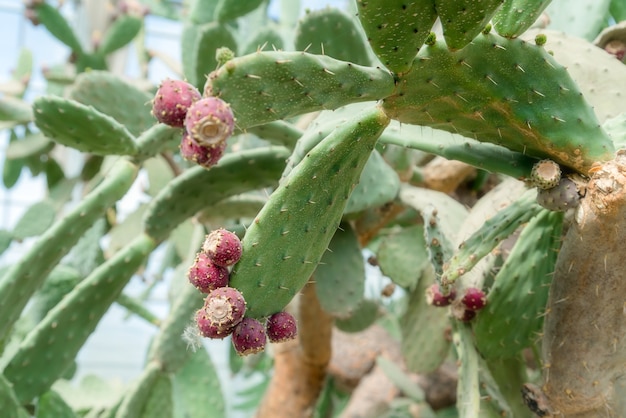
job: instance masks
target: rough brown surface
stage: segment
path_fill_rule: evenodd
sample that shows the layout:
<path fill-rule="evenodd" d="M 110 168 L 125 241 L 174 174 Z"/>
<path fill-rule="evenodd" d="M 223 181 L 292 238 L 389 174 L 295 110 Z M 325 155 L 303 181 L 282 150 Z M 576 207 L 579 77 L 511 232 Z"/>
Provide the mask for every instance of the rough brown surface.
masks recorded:
<path fill-rule="evenodd" d="M 570 418 L 611 417 L 623 416 L 624 411 L 619 411 L 614 393 L 614 383 L 626 373 L 626 167 L 626 155 L 620 154 L 615 160 L 605 164 L 593 175 L 575 218 L 575 222 L 568 231 L 557 262 L 544 328 L 543 357 L 544 379 L 543 390 L 552 413 L 557 416 Z"/>

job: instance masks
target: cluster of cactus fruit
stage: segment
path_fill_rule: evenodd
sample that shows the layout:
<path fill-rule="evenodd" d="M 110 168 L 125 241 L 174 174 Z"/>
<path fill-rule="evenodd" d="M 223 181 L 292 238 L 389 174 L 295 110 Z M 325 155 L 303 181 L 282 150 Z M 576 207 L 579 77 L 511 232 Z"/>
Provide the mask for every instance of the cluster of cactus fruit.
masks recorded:
<path fill-rule="evenodd" d="M 201 250 L 197 255 L 193 265 L 189 268 L 188 277 L 190 283 L 203 293 L 207 294 L 203 307 L 198 310 L 195 315 L 196 326 L 203 337 L 214 339 L 223 339 L 232 334 L 232 344 L 238 354 L 243 355 L 258 353 L 265 348 L 267 338 L 274 343 L 287 341 L 295 338 L 297 334 L 297 327 L 295 318 L 287 312 L 274 313 L 267 318 L 265 326 L 255 318 L 245 317 L 246 309 L 246 301 L 237 289 L 229 287 L 229 268 L 238 262 L 242 253 L 241 243 L 237 235 L 232 232 L 222 229 L 217 229 L 207 235 Z"/>
<path fill-rule="evenodd" d="M 211 97 L 202 98 L 198 89 L 185 81 L 165 79 L 157 91 L 154 99 L 152 112 L 158 121 L 174 128 L 184 128 L 180 146 L 180 151 L 183 158 L 206 168 L 214 167 L 223 155 L 227 145 L 227 139 L 232 135 L 234 128 L 234 117 L 229 105 L 217 98 Z"/>
<path fill-rule="evenodd" d="M 209 416 L 208 405 L 215 404 L 215 416 L 226 416 L 215 373 L 205 352 L 185 350 L 183 332 L 216 340 L 230 338 L 234 353 L 262 355 L 267 342 L 300 344 L 296 355 L 275 351 L 276 370 L 258 417 L 332 415 L 333 385 L 325 380 L 332 327 L 355 333 L 381 322 L 396 334 L 408 371 L 427 375 L 446 362 L 457 365 L 456 403 L 438 413 L 406 375 L 382 362 L 376 366 L 428 416 L 529 418 L 531 414 L 583 418 L 626 415 L 620 381 L 626 373 L 626 325 L 623 320 L 624 269 L 620 250 L 626 237 L 626 120 L 624 102 L 623 27 L 607 28 L 593 45 L 549 30 L 529 31 L 551 1 L 511 0 L 354 0 L 349 13 L 330 8 L 306 13 L 299 22 L 294 0 L 286 0 L 278 22 L 267 17 L 267 1 L 192 0 L 183 16 L 168 2 L 146 1 L 154 14 L 184 19 L 182 73 L 145 90 L 107 72 L 114 52 L 140 37 L 146 8 L 123 1 L 107 29 L 86 46 L 54 6 L 41 0 L 29 2 L 25 12 L 70 49 L 75 76 L 56 69 L 47 73 L 51 93 L 29 104 L 23 98 L 30 72 L 19 65 L 13 80 L 23 88 L 11 98 L 0 96 L 0 116 L 11 128 L 10 158 L 4 164 L 4 184 L 14 184 L 23 167 L 46 174 L 52 199 L 37 205 L 12 232 L 0 231 L 0 248 L 40 234 L 33 248 L 0 275 L 0 403 L 10 418 L 30 416 L 27 410 L 37 408 L 37 416 L 74 417 L 52 385 L 69 371 L 81 347 L 114 301 L 159 326 L 139 381 L 103 412 L 92 409 L 88 415 L 110 418 Z M 162 270 L 174 268 L 186 286 L 176 287 L 169 316 L 161 321 L 122 291 L 159 245 L 168 248 Z M 592 40 L 610 20 L 626 20 L 624 0 L 570 2 L 555 0 L 548 13 L 559 23 L 558 7 L 572 12 L 558 27 Z M 404 292 L 404 304 L 367 297 L 362 250 L 369 249 L 382 273 Z M 125 195 L 142 170 L 148 174 L 152 200 L 119 224 L 111 207 Z M 52 151 L 59 143 L 87 154 L 80 178 L 66 178 Z M 86 193 L 81 202 L 53 220 L 77 183 Z M 296 317 L 284 309 L 300 294 Z M 280 407 L 265 409 L 272 398 L 282 399 Z M 361 416 L 347 405 L 345 416 Z M 143 49 L 141 59 L 159 54 Z M 468 205 L 449 196 L 454 190 Z"/>

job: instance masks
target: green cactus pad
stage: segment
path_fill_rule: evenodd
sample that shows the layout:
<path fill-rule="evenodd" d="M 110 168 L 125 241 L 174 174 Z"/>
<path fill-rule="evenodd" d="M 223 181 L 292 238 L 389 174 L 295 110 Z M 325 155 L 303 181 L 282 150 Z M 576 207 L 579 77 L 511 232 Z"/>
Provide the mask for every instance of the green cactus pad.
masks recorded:
<path fill-rule="evenodd" d="M 142 162 L 149 158 L 153 157 L 165 151 L 175 149 L 180 145 L 181 134 L 180 129 L 167 126 L 163 124 L 156 124 L 142 133 L 137 139 L 138 152 L 134 155 L 134 160 L 138 162 Z"/>
<path fill-rule="evenodd" d="M 392 121 L 379 140 L 380 144 L 391 144 L 410 148 L 441 156 L 447 159 L 462 161 L 477 168 L 491 172 L 505 174 L 514 178 L 524 178 L 528 177 L 536 160 L 521 153 L 512 151 L 504 147 L 489 143 L 484 143 L 459 135 L 437 129 L 433 129 L 428 127 L 404 124 L 400 126 L 396 121 Z"/>
<path fill-rule="evenodd" d="M 379 302 L 371 299 L 362 299 L 358 305 L 353 309 L 349 316 L 342 318 L 335 319 L 334 326 L 343 332 L 354 333 L 362 332 L 371 326 L 381 315 L 381 308 Z"/>
<path fill-rule="evenodd" d="M 455 329 L 453 333 L 453 342 L 457 353 L 459 365 L 457 392 L 457 405 L 460 417 L 479 417 L 481 408 L 479 373 L 479 355 L 475 348 L 471 330 L 468 324 L 455 322 Z"/>
<path fill-rule="evenodd" d="M 486 308 L 481 311 L 474 323 L 477 347 L 485 358 L 510 357 L 532 344 L 541 330 L 550 283 L 560 244 L 563 213 L 542 210 L 523 230 L 514 248 L 496 277 L 495 282 L 488 295 Z"/>
<path fill-rule="evenodd" d="M 379 136 L 389 121 L 378 107 L 366 110 L 353 120 L 342 125 L 308 153 L 304 160 L 295 167 L 271 196 L 268 202 L 248 229 L 242 242 L 244 254 L 231 273 L 231 286 L 238 288 L 248 303 L 247 315 L 254 318 L 261 318 L 282 310 L 306 283 L 317 266 L 339 223 L 352 189 L 357 182 Z"/>
<path fill-rule="evenodd" d="M 345 210 L 345 214 L 360 212 L 367 209 L 384 205 L 397 197 L 400 187 L 400 180 L 395 170 L 388 165 L 378 151 L 375 150 L 368 160 L 361 176 L 358 184 L 351 195 Z"/>
<path fill-rule="evenodd" d="M 423 273 L 425 269 L 429 268 L 429 261 L 425 243 L 423 225 L 415 225 L 403 229 L 397 233 L 393 233 L 383 238 L 377 250 L 377 257 L 378 263 L 384 275 L 389 277 L 393 282 L 407 289 L 414 289 Z"/>
<path fill-rule="evenodd" d="M 342 223 L 335 233 L 330 242 L 328 251 L 323 254 L 321 262 L 314 273 L 317 295 L 322 309 L 334 316 L 347 318 L 363 299 L 365 287 L 365 266 L 357 236 L 349 223 Z"/>
<path fill-rule="evenodd" d="M 152 201 L 144 219 L 146 233 L 158 240 L 165 239 L 172 229 L 194 214 L 211 204 L 216 203 L 228 197 L 248 191 L 271 186 L 276 183 L 285 165 L 285 161 L 289 154 L 288 150 L 282 147 L 264 147 L 226 155 L 222 158 L 218 164 L 209 170 L 199 167 L 188 170 L 174 180 Z"/>
<path fill-rule="evenodd" d="M 26 101 L 7 95 L 3 95 L 0 99 L 0 122 L 7 122 L 7 124 L 2 123 L 2 128 L 8 128 L 20 124 L 25 124 L 31 122 L 33 117 L 31 107 Z"/>
<path fill-rule="evenodd" d="M 86 196 L 82 201 L 44 233 L 25 255 L 7 271 L 0 281 L 0 316 L 4 319 L 0 324 L 0 340 L 4 338 L 28 301 L 30 297 L 43 282 L 46 276 L 61 259 L 105 211 L 125 194 L 133 183 L 139 168 L 126 160 L 120 160 L 107 175 L 102 183 Z"/>
<path fill-rule="evenodd" d="M 407 310 L 400 320 L 401 334 L 402 332 L 401 349 L 408 369 L 417 373 L 427 373 L 435 370 L 442 364 L 449 353 L 450 341 L 445 329 L 449 326 L 448 309 L 428 305 L 425 295 L 426 290 L 434 281 L 434 271 L 429 265 L 418 280 L 417 285 L 410 293 Z"/>
<path fill-rule="evenodd" d="M 130 389 L 124 396 L 115 414 L 108 418 L 133 418 L 142 417 L 141 412 L 149 399 L 158 380 L 163 378 L 163 373 L 160 369 L 160 365 L 155 362 L 148 362 L 142 373 Z"/>
<path fill-rule="evenodd" d="M 47 136 L 64 145 L 83 151 L 99 155 L 133 155 L 138 151 L 133 135 L 121 124 L 111 117 L 102 113 L 90 106 L 86 106 L 78 102 L 54 96 L 45 96 L 36 99 L 33 105 L 36 126 Z"/>
<path fill-rule="evenodd" d="M 243 51 L 243 55 L 250 54 L 263 49 L 268 50 L 284 50 L 284 40 L 279 32 L 271 27 L 260 29 L 255 35 L 247 44 Z"/>
<path fill-rule="evenodd" d="M 56 215 L 56 211 L 54 205 L 49 200 L 44 200 L 29 207 L 19 220 L 17 222 L 13 230 L 13 237 L 18 240 L 22 240 L 29 237 L 37 236 L 44 233 L 53 223 Z"/>
<path fill-rule="evenodd" d="M 46 28 L 53 36 L 66 45 L 75 53 L 80 54 L 82 51 L 82 47 L 79 40 L 67 21 L 58 9 L 50 4 L 45 2 L 37 2 L 35 8 L 37 22 L 38 21 L 46 27 Z"/>
<path fill-rule="evenodd" d="M 493 16 L 494 27 L 499 35 L 509 38 L 514 38 L 519 36 L 532 26 L 552 0 L 506 0 Z"/>
<path fill-rule="evenodd" d="M 428 36 L 437 17 L 434 0 L 405 1 L 401 0 L 357 0 L 358 13 L 359 19 L 367 35 L 368 40 L 374 52 L 385 66 L 396 73 L 404 73 L 409 70 L 418 51 Z"/>
<path fill-rule="evenodd" d="M 140 414 L 136 417 L 140 418 L 167 417 L 172 417 L 174 412 L 173 387 L 172 377 L 164 372 L 158 373 L 158 375 L 152 387 Z"/>
<path fill-rule="evenodd" d="M 15 391 L 20 401 L 27 402 L 46 391 L 63 373 L 74 360 L 77 354 L 89 336 L 95 329 L 99 321 L 120 293 L 133 274 L 145 261 L 150 252 L 156 248 L 156 242 L 146 235 L 140 235 L 125 248 L 101 265 L 79 284 L 37 324 L 21 343 L 18 350 L 4 370 L 4 374 L 14 385 Z"/>
<path fill-rule="evenodd" d="M 626 113 L 623 113 L 615 117 L 607 120 L 603 125 L 603 129 L 608 133 L 612 140 L 614 144 L 616 149 L 622 149 L 626 148 Z"/>
<path fill-rule="evenodd" d="M 57 392 L 50 390 L 43 394 L 38 400 L 36 418 L 76 418 L 77 416 L 72 409 Z"/>
<path fill-rule="evenodd" d="M 174 374 L 173 380 L 174 386 L 174 406 L 176 411 L 181 411 L 180 415 L 175 415 L 191 418 L 202 418 L 206 417 L 225 418 L 226 416 L 224 399 L 220 385 L 220 381 L 213 363 L 209 355 L 205 349 L 201 348 L 196 353 L 192 354 L 180 370 Z"/>
<path fill-rule="evenodd" d="M 6 150 L 6 159 L 16 159 L 34 157 L 41 158 L 41 154 L 46 154 L 54 148 L 54 142 L 39 132 L 26 134 L 26 135 L 18 140 L 10 142 Z"/>
<path fill-rule="evenodd" d="M 79 271 L 66 265 L 60 264 L 49 274 L 41 288 L 33 297 L 31 307 L 29 312 L 37 322 L 43 319 L 47 313 L 51 309 L 68 293 L 79 283 L 82 278 Z"/>
<path fill-rule="evenodd" d="M 206 94 L 220 97 L 232 106 L 238 127 L 242 129 L 276 120 L 314 111 L 326 109 L 332 110 L 350 103 L 377 100 L 392 94 L 394 87 L 393 77 L 386 71 L 379 68 L 365 67 L 327 57 L 300 52 L 259 52 L 231 60 L 210 76 L 205 87 Z"/>
<path fill-rule="evenodd" d="M 546 11 L 550 18 L 550 29 L 567 33 L 573 36 L 586 39 L 592 41 L 606 25 L 606 20 L 609 10 L 611 0 L 578 0 L 574 3 L 564 0 L 552 0 Z"/>
<path fill-rule="evenodd" d="M 218 64 L 216 57 L 216 52 L 218 48 L 226 47 L 233 51 L 237 51 L 237 43 L 231 31 L 227 26 L 216 22 L 212 22 L 201 26 L 194 26 L 186 27 L 184 36 L 187 40 L 183 49 L 183 71 L 188 81 L 199 88 L 202 88 L 207 79 L 207 75 L 216 69 Z"/>
<path fill-rule="evenodd" d="M 435 0 L 435 7 L 441 21 L 444 36 L 447 46 L 452 50 L 458 50 L 464 47 L 468 44 L 480 33 L 481 33 L 490 20 L 493 15 L 504 0 Z"/>
<path fill-rule="evenodd" d="M 285 121 L 274 121 L 247 129 L 247 132 L 266 140 L 275 145 L 281 145 L 293 150 L 299 138 L 302 136 L 303 132 L 292 124 Z"/>
<path fill-rule="evenodd" d="M 371 62 L 366 41 L 360 28 L 355 24 L 355 20 L 349 17 L 346 13 L 334 8 L 327 8 L 322 10 L 308 11 L 299 23 L 296 31 L 294 43 L 297 50 L 320 55 L 326 55 L 341 60 L 361 65 L 367 65 Z"/>
<path fill-rule="evenodd" d="M 265 0 L 249 0 L 243 1 L 221 0 L 217 0 L 214 15 L 214 19 L 220 22 L 225 22 L 236 19 L 245 15 L 254 10 L 262 4 Z"/>
<path fill-rule="evenodd" d="M 585 101 L 564 67 L 557 63 L 544 49 L 519 40 L 508 40 L 495 35 L 480 35 L 469 45 L 457 52 L 449 52 L 444 44 L 438 43 L 422 50 L 417 56 L 412 72 L 399 80 L 396 94 L 384 100 L 384 107 L 390 117 L 405 123 L 425 125 L 474 138 L 480 141 L 494 143 L 537 158 L 549 158 L 584 174 L 595 161 L 611 159 L 614 151 L 609 138 L 600 127 L 592 109 Z M 568 106 L 561 105 L 566 101 Z"/>
<path fill-rule="evenodd" d="M 4 376 L 0 373 L 0 404 L 3 408 L 2 410 L 4 415 L 8 418 L 20 418 L 19 409 L 20 411 L 21 407 L 10 382 L 8 382 Z M 30 417 L 30 414 L 26 415 Z"/>
<path fill-rule="evenodd" d="M 189 241 L 189 248 L 185 249 L 186 258 L 176 270 L 174 278 L 175 282 L 174 286 L 178 286 L 173 299 L 170 313 L 163 323 L 150 348 L 148 359 L 159 364 L 165 372 L 176 373 L 190 361 L 191 353 L 188 348 L 190 343 L 180 336 L 186 334 L 186 329 L 191 323 L 195 313 L 203 304 L 203 294 L 187 281 L 187 268 L 194 262 L 198 248 L 200 248 L 205 237 L 204 229 L 198 225 L 185 237 Z"/>
<path fill-rule="evenodd" d="M 462 243 L 451 259 L 447 262 L 442 275 L 442 283 L 452 284 L 460 277 L 470 270 L 506 238 L 512 234 L 522 225 L 539 213 L 542 209 L 536 202 L 536 190 L 528 190 L 519 200 L 500 211 L 494 216 L 486 221 L 483 226 Z"/>
<path fill-rule="evenodd" d="M 143 19 L 135 16 L 127 15 L 122 15 L 117 18 L 107 30 L 102 39 L 99 46 L 98 51 L 101 54 L 107 55 L 129 44 L 139 33 L 143 25 Z"/>
<path fill-rule="evenodd" d="M 92 106 L 97 110 L 113 118 L 127 128 L 136 137 L 155 124 L 156 120 L 151 113 L 151 104 L 152 96 L 110 72 L 100 71 L 90 71 L 78 75 L 75 82 L 69 91 L 69 97 L 85 105 Z"/>

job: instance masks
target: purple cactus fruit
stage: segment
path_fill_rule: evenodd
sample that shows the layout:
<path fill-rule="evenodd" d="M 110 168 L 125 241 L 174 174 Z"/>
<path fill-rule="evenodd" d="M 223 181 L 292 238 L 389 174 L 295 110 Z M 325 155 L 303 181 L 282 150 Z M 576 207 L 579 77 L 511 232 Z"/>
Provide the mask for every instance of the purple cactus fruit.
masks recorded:
<path fill-rule="evenodd" d="M 202 336 L 213 339 L 224 339 L 234 331 L 234 327 L 229 328 L 225 328 L 212 324 L 210 320 L 207 318 L 207 314 L 205 309 L 201 308 L 196 313 L 195 318 L 197 326 Z"/>
<path fill-rule="evenodd" d="M 547 209 L 554 211 L 564 212 L 577 207 L 581 198 L 576 183 L 565 176 L 556 187 L 546 190 L 539 190 L 537 196 L 537 203 Z"/>
<path fill-rule="evenodd" d="M 467 308 L 465 304 L 460 300 L 455 300 L 451 305 L 451 312 L 452 316 L 459 320 L 463 322 L 468 322 L 476 317 L 477 311 Z"/>
<path fill-rule="evenodd" d="M 222 100 L 216 97 L 206 97 L 194 103 L 189 109 L 185 118 L 185 126 L 186 130 L 197 144 L 207 147 L 220 145 L 226 141 L 232 134 L 234 129 L 234 115 L 229 105 Z"/>
<path fill-rule="evenodd" d="M 214 263 L 219 266 L 226 267 L 233 265 L 238 262 L 242 254 L 242 245 L 240 240 L 236 234 L 227 230 L 221 228 L 211 232 L 209 235 L 207 235 L 203 244 L 202 249 Z"/>
<path fill-rule="evenodd" d="M 204 306 L 200 309 L 204 311 L 204 315 L 209 324 L 218 328 L 223 332 L 234 327 L 241 322 L 245 314 L 246 308 L 246 303 L 241 293 L 236 289 L 229 287 L 222 287 L 212 290 L 205 299 Z"/>
<path fill-rule="evenodd" d="M 444 307 L 449 305 L 455 300 L 456 296 L 456 292 L 453 288 L 448 295 L 444 295 L 441 291 L 439 284 L 435 283 L 426 290 L 426 295 L 427 303 L 433 306 L 440 307 Z"/>
<path fill-rule="evenodd" d="M 180 128 L 184 127 L 185 117 L 191 105 L 201 99 L 201 94 L 195 87 L 185 81 L 179 80 L 165 79 L 161 84 L 155 95 L 152 112 L 158 121 L 167 125 Z"/>
<path fill-rule="evenodd" d="M 478 311 L 485 307 L 487 301 L 485 293 L 481 289 L 470 287 L 465 290 L 465 294 L 461 300 L 462 304 L 468 309 L 474 311 Z"/>
<path fill-rule="evenodd" d="M 232 335 L 232 342 L 236 352 L 241 356 L 257 353 L 263 351 L 266 344 L 266 336 L 265 327 L 257 320 L 249 317 L 243 319 L 235 328 Z"/>
<path fill-rule="evenodd" d="M 269 338 L 270 342 L 276 343 L 291 340 L 295 338 L 297 334 L 297 327 L 295 319 L 291 314 L 283 311 L 274 314 L 269 317 L 266 324 L 267 337 Z"/>
<path fill-rule="evenodd" d="M 181 156 L 185 159 L 193 162 L 205 168 L 209 168 L 215 165 L 222 157 L 226 148 L 226 142 L 217 145 L 208 147 L 199 145 L 196 141 L 195 142 L 186 131 L 183 135 L 180 146 Z"/>
<path fill-rule="evenodd" d="M 194 264 L 188 269 L 188 278 L 191 284 L 204 293 L 208 293 L 217 288 L 228 286 L 229 278 L 229 271 L 224 267 L 216 265 L 206 254 L 201 252 L 197 254 Z"/>

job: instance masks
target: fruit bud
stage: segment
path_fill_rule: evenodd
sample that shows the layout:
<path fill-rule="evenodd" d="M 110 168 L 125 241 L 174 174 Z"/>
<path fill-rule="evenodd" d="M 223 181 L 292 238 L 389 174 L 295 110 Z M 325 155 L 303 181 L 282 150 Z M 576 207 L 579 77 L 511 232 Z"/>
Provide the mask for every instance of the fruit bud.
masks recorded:
<path fill-rule="evenodd" d="M 270 342 L 276 343 L 291 340 L 295 338 L 297 334 L 297 327 L 295 319 L 291 314 L 283 311 L 274 314 L 269 317 L 266 324 L 267 337 L 269 338 Z"/>

